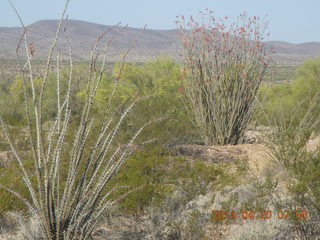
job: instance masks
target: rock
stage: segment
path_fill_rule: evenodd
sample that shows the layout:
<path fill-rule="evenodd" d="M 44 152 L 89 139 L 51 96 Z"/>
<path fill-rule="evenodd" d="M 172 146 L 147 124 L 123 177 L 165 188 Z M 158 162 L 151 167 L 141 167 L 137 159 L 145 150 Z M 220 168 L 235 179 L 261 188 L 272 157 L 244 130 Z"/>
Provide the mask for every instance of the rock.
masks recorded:
<path fill-rule="evenodd" d="M 242 157 L 245 157 L 246 152 L 241 150 L 241 149 L 236 146 L 211 146 L 191 145 L 179 145 L 173 148 L 173 154 L 178 155 L 194 159 L 202 160 L 216 163 L 219 162 L 228 162 L 236 160 Z"/>

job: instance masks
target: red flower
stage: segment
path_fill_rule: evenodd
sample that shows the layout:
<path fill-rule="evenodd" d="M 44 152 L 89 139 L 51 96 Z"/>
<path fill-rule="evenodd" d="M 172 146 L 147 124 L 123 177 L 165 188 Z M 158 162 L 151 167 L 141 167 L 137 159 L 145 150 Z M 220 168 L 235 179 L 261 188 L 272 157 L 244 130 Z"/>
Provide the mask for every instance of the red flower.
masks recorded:
<path fill-rule="evenodd" d="M 178 89 L 179 92 L 184 92 L 185 90 L 185 88 L 183 87 L 181 87 L 179 88 Z"/>
<path fill-rule="evenodd" d="M 241 33 L 247 32 L 246 31 L 244 27 L 240 27 L 239 29 Z"/>
<path fill-rule="evenodd" d="M 34 43 L 30 43 L 28 46 L 28 50 L 30 55 L 33 56 L 35 51 L 34 47 Z"/>

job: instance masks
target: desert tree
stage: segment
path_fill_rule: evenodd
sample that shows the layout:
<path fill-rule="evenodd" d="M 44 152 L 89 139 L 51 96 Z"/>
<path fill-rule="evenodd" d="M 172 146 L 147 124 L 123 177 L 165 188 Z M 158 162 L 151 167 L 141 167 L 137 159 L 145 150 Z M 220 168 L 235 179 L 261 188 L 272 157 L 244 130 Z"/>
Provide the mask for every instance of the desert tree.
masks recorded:
<path fill-rule="evenodd" d="M 216 144 L 223 145 L 230 144 L 234 145 L 245 142 L 244 134 L 252 117 L 255 104 L 256 95 L 266 70 L 269 58 L 266 53 L 266 48 L 262 42 L 264 38 L 267 24 L 266 22 L 262 21 L 257 17 L 250 17 L 245 13 L 240 14 L 237 21 L 227 25 L 227 17 L 223 18 L 218 18 L 214 17 L 213 12 L 207 9 L 206 11 L 201 11 L 201 21 L 196 21 L 192 16 L 188 19 L 183 16 L 177 16 L 177 22 L 179 29 L 179 36 L 181 43 L 181 50 L 180 58 L 186 94 L 189 104 L 190 111 L 194 117 L 194 121 L 199 130 L 203 140 L 207 145 Z"/>
<path fill-rule="evenodd" d="M 67 89 L 61 89 L 60 62 L 59 52 L 55 49 L 65 23 L 65 16 L 70 0 L 67 0 L 52 44 L 49 51 L 44 73 L 41 78 L 40 88 L 35 88 L 35 75 L 33 69 L 33 58 L 36 46 L 28 42 L 28 28 L 24 24 L 14 6 L 9 1 L 20 20 L 23 31 L 23 35 L 16 51 L 23 78 L 26 113 L 26 121 L 31 152 L 32 168 L 26 166 L 26 161 L 15 146 L 4 121 L 0 118 L 3 133 L 15 157 L 25 185 L 29 194 L 29 198 L 25 198 L 18 192 L 1 185 L 1 187 L 12 193 L 26 204 L 31 213 L 39 219 L 41 231 L 44 238 L 49 240 L 76 239 L 89 239 L 101 215 L 113 204 L 120 199 L 126 196 L 126 194 L 116 198 L 110 198 L 118 188 L 109 186 L 109 182 L 124 162 L 137 148 L 147 142 L 136 143 L 138 136 L 147 125 L 160 119 L 148 122 L 139 127 L 126 144 L 117 144 L 117 136 L 125 119 L 136 103 L 144 99 L 135 97 L 122 106 L 121 114 L 114 114 L 114 110 L 111 106 L 117 90 L 126 57 L 130 50 L 136 43 L 141 34 L 137 38 L 123 55 L 117 72 L 114 76 L 114 85 L 104 110 L 104 118 L 96 118 L 92 111 L 97 91 L 104 75 L 109 45 L 116 39 L 117 35 L 108 38 L 107 32 L 116 29 L 110 28 L 99 36 L 94 43 L 91 52 L 91 59 L 88 70 L 85 98 L 81 107 L 81 114 L 79 119 L 73 117 L 73 107 L 74 103 L 70 97 L 74 84 L 72 49 L 68 40 L 69 72 Z M 51 80 L 55 80 L 56 90 L 56 114 L 48 131 L 44 129 L 43 108 L 43 102 L 46 97 L 45 90 Z M 55 61 L 56 70 L 54 79 L 48 77 L 51 73 L 51 67 Z M 19 49 L 23 46 L 25 50 L 25 58 L 19 54 Z M 98 46 L 101 42 L 104 46 L 102 53 L 98 51 Z M 99 53 L 101 57 L 101 62 L 97 63 Z M 106 191 L 106 186 L 112 190 Z"/>

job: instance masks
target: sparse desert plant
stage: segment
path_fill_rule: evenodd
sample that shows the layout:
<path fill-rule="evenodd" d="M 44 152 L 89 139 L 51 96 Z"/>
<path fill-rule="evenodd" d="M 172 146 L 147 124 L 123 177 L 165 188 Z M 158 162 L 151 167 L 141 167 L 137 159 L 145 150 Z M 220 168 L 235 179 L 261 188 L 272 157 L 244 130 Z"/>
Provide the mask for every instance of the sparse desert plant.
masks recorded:
<path fill-rule="evenodd" d="M 320 103 L 320 90 L 311 100 L 309 99 L 296 104 L 294 108 L 293 107 L 288 109 L 286 106 L 275 108 L 274 111 L 266 115 L 270 126 L 273 126 L 272 130 L 264 136 L 265 142 L 269 147 L 273 156 L 281 163 L 288 167 L 293 167 L 301 161 L 306 158 L 307 153 L 306 146 L 307 143 L 319 125 L 320 121 L 320 114 L 318 110 Z"/>
<path fill-rule="evenodd" d="M 102 40 L 105 34 L 98 37 L 92 49 L 92 58 L 87 77 L 87 86 L 81 114 L 79 119 L 73 117 L 73 103 L 70 94 L 74 86 L 72 53 L 70 44 L 68 47 L 70 60 L 69 77 L 67 89 L 61 89 L 60 80 L 59 53 L 57 53 L 55 86 L 56 84 L 56 107 L 55 116 L 48 131 L 44 129 L 44 103 L 47 96 L 45 91 L 48 86 L 48 81 L 54 80 L 49 77 L 51 64 L 55 49 L 64 22 L 64 17 L 70 0 L 67 0 L 53 43 L 49 51 L 45 73 L 40 80 L 39 88 L 36 88 L 33 70 L 33 45 L 28 42 L 28 30 L 24 25 L 18 13 L 24 32 L 18 48 L 24 45 L 26 54 L 26 61 L 17 53 L 18 58 L 21 68 L 23 79 L 27 126 L 31 152 L 32 168 L 26 167 L 26 161 L 14 145 L 4 121 L 0 118 L 3 133 L 14 155 L 24 183 L 30 196 L 25 198 L 18 192 L 5 186 L 0 186 L 17 197 L 24 202 L 30 211 L 39 221 L 39 227 L 45 239 L 54 240 L 89 239 L 102 213 L 111 205 L 128 194 L 128 191 L 116 199 L 110 199 L 110 195 L 119 188 L 115 187 L 106 193 L 105 188 L 124 162 L 135 150 L 140 144 L 134 144 L 138 136 L 145 127 L 156 120 L 145 123 L 135 132 L 126 144 L 117 144 L 117 136 L 125 118 L 137 102 L 144 98 L 133 99 L 129 104 L 122 104 L 122 113 L 117 118 L 110 108 L 112 102 L 116 93 L 117 84 L 120 80 L 122 70 L 127 52 L 124 55 L 118 71 L 114 78 L 115 83 L 104 110 L 104 117 L 99 123 L 95 125 L 95 117 L 92 113 L 95 97 L 104 73 L 108 45 L 115 37 L 106 40 L 103 55 L 103 59 L 100 68 L 96 70 L 95 63 L 97 55 L 97 46 Z M 35 239 L 39 236 L 30 236 L 26 238 Z M 29 93 L 27 86 L 32 86 Z M 134 41 L 128 51 L 134 46 Z"/>
<path fill-rule="evenodd" d="M 310 152 L 307 148 L 307 144 L 314 132 L 315 134 L 320 122 L 319 105 L 320 107 L 320 91 L 318 90 L 311 97 L 306 99 L 295 105 L 295 108 L 285 109 L 281 112 L 281 108 L 276 108 L 272 114 L 267 116 L 271 126 L 273 126 L 272 130 L 264 136 L 265 142 L 269 147 L 271 156 L 276 159 L 287 172 L 289 177 L 286 182 L 290 195 L 291 201 L 286 206 L 293 210 L 303 210 L 307 212 L 306 218 L 292 221 L 292 233 L 295 239 L 319 239 L 318 237 L 320 232 L 319 217 L 318 213 L 320 209 L 320 191 L 320 170 L 319 172 L 320 157 L 319 148 Z"/>
<path fill-rule="evenodd" d="M 200 131 L 203 140 L 207 145 L 217 144 L 222 145 L 231 144 L 233 145 L 244 142 L 244 133 L 251 119 L 255 105 L 256 95 L 266 70 L 269 59 L 262 41 L 264 39 L 265 23 L 260 23 L 259 17 L 248 17 L 246 13 L 241 14 L 237 22 L 229 25 L 225 22 L 227 18 L 220 19 L 213 16 L 212 11 L 208 10 L 202 13 L 202 22 L 197 22 L 191 16 L 188 21 L 184 16 L 178 17 L 177 23 L 180 28 L 180 37 L 182 48 L 181 60 L 185 83 L 185 88 L 191 111 L 194 116 L 195 122 Z"/>

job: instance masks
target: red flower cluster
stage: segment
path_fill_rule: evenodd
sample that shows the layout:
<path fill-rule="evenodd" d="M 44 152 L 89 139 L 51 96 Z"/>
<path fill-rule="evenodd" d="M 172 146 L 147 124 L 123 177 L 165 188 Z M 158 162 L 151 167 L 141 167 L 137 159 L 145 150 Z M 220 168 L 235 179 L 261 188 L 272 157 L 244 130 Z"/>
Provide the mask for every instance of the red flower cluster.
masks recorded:
<path fill-rule="evenodd" d="M 33 56 L 35 51 L 34 44 L 35 43 L 30 43 L 28 46 L 28 50 L 30 55 Z"/>

